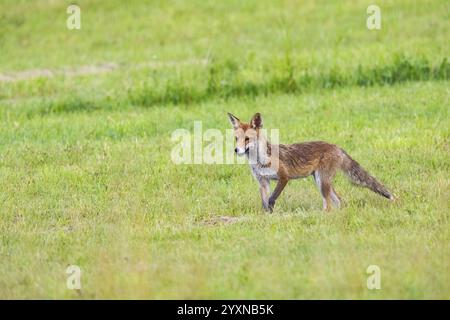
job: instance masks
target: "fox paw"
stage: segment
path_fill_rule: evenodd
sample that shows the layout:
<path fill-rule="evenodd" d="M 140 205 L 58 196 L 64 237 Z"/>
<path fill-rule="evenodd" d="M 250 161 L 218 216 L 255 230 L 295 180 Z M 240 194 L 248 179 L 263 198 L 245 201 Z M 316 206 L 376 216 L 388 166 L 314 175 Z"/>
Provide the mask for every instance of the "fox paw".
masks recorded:
<path fill-rule="evenodd" d="M 273 209 L 275 205 L 275 200 L 269 199 L 268 207 L 271 214 L 273 211 Z"/>

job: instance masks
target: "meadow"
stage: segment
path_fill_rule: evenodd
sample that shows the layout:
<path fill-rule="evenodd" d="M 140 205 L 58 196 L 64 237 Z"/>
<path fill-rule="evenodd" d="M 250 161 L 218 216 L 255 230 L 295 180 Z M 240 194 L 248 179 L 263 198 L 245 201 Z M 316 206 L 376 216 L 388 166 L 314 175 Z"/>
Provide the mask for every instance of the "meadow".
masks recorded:
<path fill-rule="evenodd" d="M 382 13 L 382 30 L 367 30 L 367 1 L 126 1 L 76 1 L 81 9 L 81 30 L 68 30 L 66 25 L 68 1 L 47 0 L 25 1 L 4 0 L 0 4 L 0 298 L 105 299 L 129 298 L 146 299 L 232 299 L 450 299 L 449 61 L 450 7 L 447 1 L 376 1 Z M 227 111 L 247 120 L 256 112 L 262 112 L 266 129 L 279 129 L 282 144 L 322 139 L 339 145 L 393 191 L 398 199 L 392 203 L 365 189 L 354 187 L 341 174 L 336 177 L 336 188 L 345 201 L 343 207 L 328 214 L 321 211 L 321 197 L 310 178 L 290 182 L 279 199 L 273 215 L 261 210 L 258 188 L 247 165 L 207 164 L 176 165 L 171 158 L 173 131 L 182 128 L 192 131 L 195 121 L 201 121 L 204 129 L 230 129 Z M 70 264 L 81 267 L 81 290 L 68 290 L 66 269 Z M 381 289 L 369 290 L 366 284 L 370 264 L 381 269 Z"/>

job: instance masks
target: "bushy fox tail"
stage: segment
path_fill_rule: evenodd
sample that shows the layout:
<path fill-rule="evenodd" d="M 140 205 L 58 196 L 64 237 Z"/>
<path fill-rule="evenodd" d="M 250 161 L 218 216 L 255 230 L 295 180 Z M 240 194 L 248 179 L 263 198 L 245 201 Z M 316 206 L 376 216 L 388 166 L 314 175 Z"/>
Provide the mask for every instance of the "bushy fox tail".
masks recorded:
<path fill-rule="evenodd" d="M 378 194 L 392 200 L 394 199 L 394 196 L 388 191 L 386 187 L 379 182 L 359 165 L 359 163 L 353 159 L 343 150 L 344 156 L 344 160 L 341 167 L 343 171 L 349 178 L 352 182 L 363 187 L 368 188 Z"/>

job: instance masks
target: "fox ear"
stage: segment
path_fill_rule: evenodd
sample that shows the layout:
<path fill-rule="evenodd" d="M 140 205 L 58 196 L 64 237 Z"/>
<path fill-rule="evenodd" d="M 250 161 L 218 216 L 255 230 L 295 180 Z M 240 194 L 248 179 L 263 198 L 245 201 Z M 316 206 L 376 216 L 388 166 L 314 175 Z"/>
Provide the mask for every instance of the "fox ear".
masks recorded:
<path fill-rule="evenodd" d="M 239 127 L 241 123 L 239 119 L 230 113 L 228 113 L 228 115 L 230 122 L 233 127 L 233 128 L 237 129 Z"/>
<path fill-rule="evenodd" d="M 260 113 L 256 113 L 252 118 L 250 121 L 251 127 L 255 129 L 258 128 L 262 128 L 263 124 L 261 115 Z"/>

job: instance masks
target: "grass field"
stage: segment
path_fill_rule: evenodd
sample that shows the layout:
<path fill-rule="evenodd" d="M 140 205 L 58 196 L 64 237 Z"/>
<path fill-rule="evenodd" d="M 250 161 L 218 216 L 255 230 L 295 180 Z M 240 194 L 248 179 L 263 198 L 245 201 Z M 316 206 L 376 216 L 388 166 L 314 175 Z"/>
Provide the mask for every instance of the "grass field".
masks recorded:
<path fill-rule="evenodd" d="M 449 67 L 450 7 L 447 1 L 377 1 L 382 13 L 382 30 L 370 31 L 366 28 L 366 1 L 129 1 L 128 6 L 119 1 L 77 1 L 81 9 L 81 30 L 66 29 L 68 1 L 4 1 L 0 2 L 0 298 L 82 298 L 188 298 L 397 299 L 450 298 L 450 174 Z M 336 187 L 346 204 L 328 215 L 321 210 L 321 198 L 310 178 L 291 182 L 282 194 L 272 216 L 261 211 L 259 191 L 247 165 L 176 165 L 171 161 L 172 132 L 182 127 L 192 131 L 195 121 L 202 121 L 203 128 L 230 129 L 227 111 L 248 120 L 257 110 L 263 114 L 265 128 L 279 129 L 282 144 L 319 139 L 339 144 L 399 197 L 392 203 L 369 191 L 352 186 L 341 174 L 336 177 Z M 82 290 L 68 290 L 66 269 L 70 265 L 80 266 Z M 369 290 L 366 285 L 368 265 L 378 265 L 381 271 L 381 290 Z"/>

